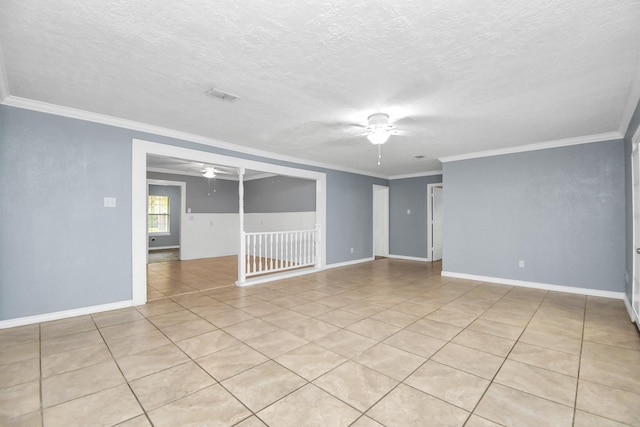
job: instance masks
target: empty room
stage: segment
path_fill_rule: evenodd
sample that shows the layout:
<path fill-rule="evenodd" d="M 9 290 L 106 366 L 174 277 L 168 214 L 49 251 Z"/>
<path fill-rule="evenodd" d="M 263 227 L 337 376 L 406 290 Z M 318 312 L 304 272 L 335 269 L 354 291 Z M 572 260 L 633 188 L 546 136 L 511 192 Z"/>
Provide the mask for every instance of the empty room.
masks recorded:
<path fill-rule="evenodd" d="M 310 1 L 306 2 L 101 2 L 3 0 L 0 9 L 0 426 L 379 426 L 640 426 L 640 5 L 639 1 L 475 2 Z"/>

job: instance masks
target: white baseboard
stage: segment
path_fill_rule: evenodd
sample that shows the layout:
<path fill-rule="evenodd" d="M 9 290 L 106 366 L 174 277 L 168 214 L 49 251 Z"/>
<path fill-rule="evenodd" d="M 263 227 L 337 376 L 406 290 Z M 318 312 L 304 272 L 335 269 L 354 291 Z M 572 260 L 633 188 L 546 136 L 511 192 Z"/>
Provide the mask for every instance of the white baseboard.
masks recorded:
<path fill-rule="evenodd" d="M 567 286 L 517 280 L 476 275 L 443 271 L 442 270 L 441 275 L 447 277 L 478 281 L 494 283 L 522 287 L 547 290 L 593 296 L 624 300 L 626 294 L 623 292 L 619 292 Z"/>
<path fill-rule="evenodd" d="M 373 261 L 375 257 L 369 257 L 340 263 L 336 263 L 327 265 L 322 268 L 312 268 L 301 270 L 293 270 L 293 271 L 267 275 L 266 276 L 247 279 L 244 283 L 236 282 L 236 286 L 242 287 L 262 283 L 293 277 L 309 274 L 322 271 L 326 269 L 331 269 L 341 267 Z"/>
<path fill-rule="evenodd" d="M 174 246 L 167 246 L 149 247 L 148 249 L 149 251 L 160 250 L 174 249 L 178 249 L 181 247 L 178 245 Z"/>
<path fill-rule="evenodd" d="M 369 258 L 365 258 L 354 260 L 338 263 L 329 264 L 325 266 L 325 269 L 330 269 L 342 267 L 352 265 L 358 264 L 371 261 L 374 261 L 375 257 L 367 257 Z"/>
<path fill-rule="evenodd" d="M 423 262 L 431 262 L 430 258 L 414 257 L 411 256 L 397 255 L 390 254 L 386 256 L 389 258 L 404 260 L 416 261 Z"/>
<path fill-rule="evenodd" d="M 279 273 L 270 274 L 263 276 L 248 279 L 243 283 L 236 282 L 236 286 L 242 287 L 247 286 L 274 281 L 293 277 L 305 275 L 322 271 L 322 269 L 311 267 L 308 268 Z"/>
<path fill-rule="evenodd" d="M 133 301 L 131 300 L 114 303 L 92 306 L 43 314 L 0 321 L 0 329 L 3 329 L 50 321 L 57 320 L 85 315 L 124 308 L 133 306 Z"/>
<path fill-rule="evenodd" d="M 626 309 L 631 320 L 633 322 L 637 324 L 638 320 L 633 310 L 631 303 L 628 298 L 628 297 L 625 292 L 624 298 L 623 298 Z"/>

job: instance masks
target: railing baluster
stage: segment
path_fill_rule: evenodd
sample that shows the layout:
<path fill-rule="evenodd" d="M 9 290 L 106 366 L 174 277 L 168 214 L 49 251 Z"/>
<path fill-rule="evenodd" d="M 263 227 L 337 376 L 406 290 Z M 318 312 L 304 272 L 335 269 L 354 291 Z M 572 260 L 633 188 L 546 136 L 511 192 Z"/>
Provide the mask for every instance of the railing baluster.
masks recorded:
<path fill-rule="evenodd" d="M 256 253 L 257 253 L 256 249 L 257 237 L 255 234 L 253 239 L 252 246 L 252 252 L 253 268 L 253 272 L 254 274 L 257 270 L 257 268 L 256 261 L 257 263 L 256 257 Z"/>
<path fill-rule="evenodd" d="M 244 243 L 245 247 L 244 260 L 246 276 L 275 272 L 307 266 L 319 267 L 318 252 L 319 231 L 317 227 L 312 230 L 304 230 L 277 232 L 267 232 L 245 233 Z"/>
<path fill-rule="evenodd" d="M 279 256 L 278 268 L 282 268 L 283 267 L 282 263 L 283 261 L 283 252 L 282 243 L 283 233 L 279 233 L 278 236 L 278 258 Z"/>
<path fill-rule="evenodd" d="M 252 236 L 250 234 L 246 234 L 248 235 L 245 235 L 245 258 L 244 263 L 245 261 L 245 274 L 250 273 L 251 273 L 250 264 L 250 241 Z"/>
<path fill-rule="evenodd" d="M 301 238 L 301 245 L 300 243 L 301 249 L 301 254 L 302 254 L 301 258 L 302 258 L 301 262 L 304 266 L 307 262 L 306 243 L 306 234 L 307 233 L 303 232 Z"/>
<path fill-rule="evenodd" d="M 273 234 L 268 234 L 267 236 L 269 239 L 269 270 L 273 270 Z"/>
<path fill-rule="evenodd" d="M 289 265 L 288 266 L 289 254 L 288 248 L 289 238 L 289 233 L 285 234 L 285 240 L 284 244 L 285 256 L 284 261 L 285 259 L 285 267 L 286 269 Z"/>

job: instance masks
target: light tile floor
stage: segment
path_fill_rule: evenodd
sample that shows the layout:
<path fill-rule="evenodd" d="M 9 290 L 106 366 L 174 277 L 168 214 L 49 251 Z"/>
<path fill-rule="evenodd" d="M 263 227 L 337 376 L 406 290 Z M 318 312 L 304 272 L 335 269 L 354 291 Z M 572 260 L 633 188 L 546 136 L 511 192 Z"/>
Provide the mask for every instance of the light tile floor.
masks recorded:
<path fill-rule="evenodd" d="M 0 331 L 0 426 L 86 426 L 90 425 L 155 426 L 215 425 L 270 426 L 600 426 L 640 425 L 640 338 L 621 301 L 445 278 L 440 276 L 440 265 L 386 259 L 246 288 L 227 286 L 235 273 L 235 258 L 161 263 L 149 265 L 149 303 L 144 306 Z"/>

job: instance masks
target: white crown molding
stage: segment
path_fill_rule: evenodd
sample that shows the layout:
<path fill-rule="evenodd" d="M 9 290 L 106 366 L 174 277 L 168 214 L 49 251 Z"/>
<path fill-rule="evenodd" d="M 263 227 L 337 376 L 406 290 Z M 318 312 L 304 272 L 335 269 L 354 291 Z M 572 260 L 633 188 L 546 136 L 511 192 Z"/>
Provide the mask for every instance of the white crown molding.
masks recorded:
<path fill-rule="evenodd" d="M 455 161 L 495 156 L 555 148 L 591 143 L 610 141 L 624 138 L 621 133 L 616 131 L 612 132 L 584 136 L 531 144 L 513 147 L 469 153 L 458 155 L 442 157 L 437 159 L 443 163 Z"/>
<path fill-rule="evenodd" d="M 627 103 L 623 112 L 619 129 L 619 134 L 626 135 L 634 113 L 640 102 L 640 60 L 639 58 L 636 68 L 635 77 L 632 82 L 627 99 Z"/>
<path fill-rule="evenodd" d="M 367 171 L 348 168 L 270 152 L 247 147 L 211 138 L 158 126 L 116 117 L 33 100 L 8 95 L 1 103 L 5 105 L 76 119 L 113 126 L 178 139 L 233 151 L 239 153 L 262 157 L 266 160 L 276 160 L 289 162 L 301 165 L 346 172 L 373 177 L 388 179 L 388 176 Z"/>
<path fill-rule="evenodd" d="M 441 276 L 446 277 L 477 281 L 494 283 L 520 287 L 546 290 L 576 294 L 609 298 L 622 300 L 626 297 L 624 292 L 619 292 L 585 288 L 551 284 L 493 277 L 445 271 L 441 271 Z"/>
<path fill-rule="evenodd" d="M 0 45 L 0 103 L 3 103 L 10 95 L 9 86 L 6 68 L 3 53 L 1 43 Z"/>
<path fill-rule="evenodd" d="M 389 180 L 403 179 L 410 178 L 422 177 L 431 176 L 442 175 L 443 171 L 441 170 L 437 170 L 439 171 L 432 171 L 424 172 L 409 174 L 405 174 L 389 176 Z"/>

